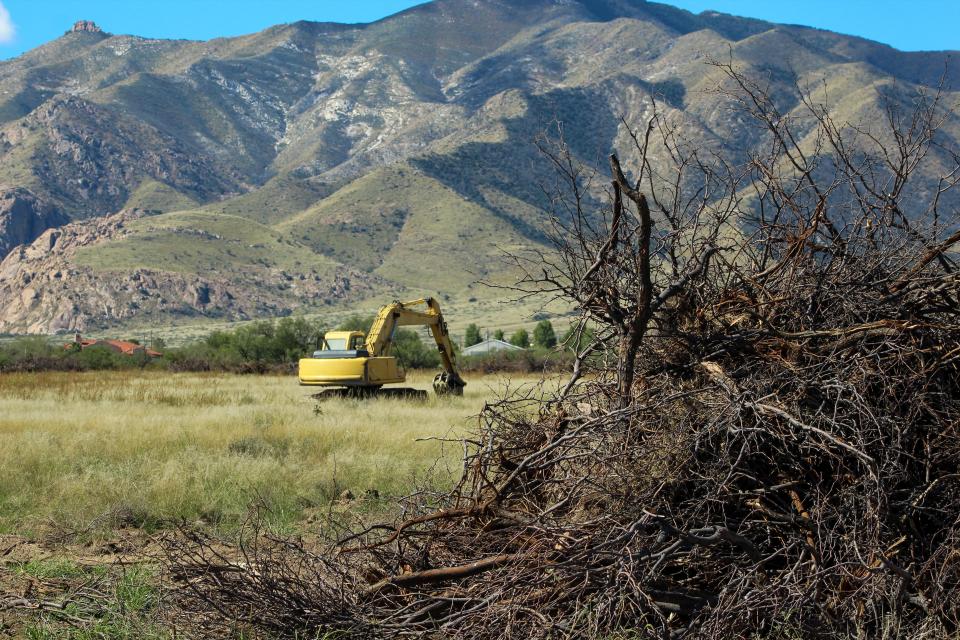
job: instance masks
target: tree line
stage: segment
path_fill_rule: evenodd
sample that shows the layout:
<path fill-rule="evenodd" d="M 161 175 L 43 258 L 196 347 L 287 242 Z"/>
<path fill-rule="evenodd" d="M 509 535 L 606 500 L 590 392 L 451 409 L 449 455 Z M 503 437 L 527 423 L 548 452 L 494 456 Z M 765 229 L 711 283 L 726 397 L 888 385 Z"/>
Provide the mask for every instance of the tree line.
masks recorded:
<path fill-rule="evenodd" d="M 332 327 L 323 320 L 311 320 L 301 317 L 251 322 L 233 329 L 215 330 L 203 337 L 178 346 L 169 346 L 160 338 L 152 340 L 145 345 L 163 354 L 157 358 L 141 353 L 127 356 L 102 345 L 81 348 L 37 336 L 13 338 L 0 344 L 0 372 L 58 370 L 65 371 L 151 369 L 178 371 L 225 371 L 243 373 L 265 373 L 291 370 L 299 359 L 320 348 L 324 334 L 329 330 L 368 331 L 374 317 L 355 315 Z M 497 370 L 530 371 L 559 366 L 559 362 L 566 361 L 562 352 L 550 353 L 559 344 L 550 321 L 540 321 L 534 330 L 532 344 L 536 354 L 492 354 L 461 358 L 461 364 L 465 370 L 493 371 Z M 392 352 L 407 369 L 432 369 L 440 366 L 439 354 L 433 344 L 425 342 L 419 333 L 413 329 L 398 328 L 394 335 Z M 530 334 L 521 328 L 510 337 L 512 343 L 525 348 L 531 347 Z M 478 325 L 470 324 L 463 339 L 465 347 L 480 342 Z M 503 331 L 494 333 L 502 337 Z"/>
<path fill-rule="evenodd" d="M 495 329 L 492 335 L 494 339 L 508 342 L 513 345 L 524 349 L 531 348 L 544 350 L 555 348 L 558 344 L 558 339 L 553 326 L 549 320 L 543 319 L 536 324 L 533 331 L 532 340 L 529 332 L 522 327 L 513 332 L 507 341 L 503 329 Z M 471 323 L 465 330 L 463 345 L 466 348 L 482 342 L 486 339 L 482 336 L 482 329 L 475 323 Z M 565 344 L 573 334 L 572 326 L 559 342 Z"/>

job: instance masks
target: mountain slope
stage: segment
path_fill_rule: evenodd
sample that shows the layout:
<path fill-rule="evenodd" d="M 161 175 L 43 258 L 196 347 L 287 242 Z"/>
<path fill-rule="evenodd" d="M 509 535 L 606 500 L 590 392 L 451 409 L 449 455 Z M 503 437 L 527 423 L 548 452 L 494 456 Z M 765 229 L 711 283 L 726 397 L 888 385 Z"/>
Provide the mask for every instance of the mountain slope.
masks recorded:
<path fill-rule="evenodd" d="M 137 210 L 125 210 L 110 216 L 72 223 L 43 233 L 33 243 L 16 248 L 0 264 L 0 306 L 6 331 L 36 333 L 91 329 L 133 318 L 155 323 L 179 319 L 220 318 L 242 320 L 260 316 L 288 315 L 292 305 L 309 305 L 318 309 L 341 300 L 348 295 L 368 296 L 377 278 L 340 265 L 253 222 L 229 216 L 198 213 L 179 213 L 151 216 Z"/>
<path fill-rule="evenodd" d="M 464 197 L 441 182 L 408 165 L 395 165 L 388 168 L 374 170 L 302 213 L 276 227 L 319 252 L 411 288 L 423 287 L 427 282 L 438 291 L 460 293 L 466 283 L 503 271 L 502 251 L 523 245 L 525 240 L 513 225 L 497 216 L 495 212 Z"/>
<path fill-rule="evenodd" d="M 283 270 L 307 277 L 313 268 L 339 270 L 365 286 L 327 296 L 332 304 L 351 304 L 360 293 L 395 297 L 406 290 L 442 294 L 454 301 L 482 297 L 473 281 L 509 277 L 499 250 L 543 244 L 548 205 L 542 187 L 553 182 L 552 172 L 532 143 L 545 130 L 561 129 L 576 158 L 594 165 L 614 149 L 631 157 L 631 142 L 622 121 L 640 124 L 652 95 L 667 113 L 683 114 L 688 139 L 741 160 L 756 150 L 760 138 L 714 89 L 721 76 L 706 60 L 731 58 L 746 71 L 765 77 L 785 114 L 800 107 L 797 86 L 824 86 L 832 106 L 849 122 L 875 122 L 878 92 L 931 90 L 941 77 L 947 53 L 905 53 L 860 38 L 707 12 L 697 15 L 665 5 L 637 0 L 437 0 L 365 26 L 299 22 L 240 37 L 200 42 L 155 40 L 87 31 L 72 33 L 0 65 L 0 184 L 23 189 L 63 221 L 97 219 L 129 206 L 166 214 L 134 223 L 122 234 L 111 234 L 55 259 L 96 279 L 141 270 L 212 278 L 238 300 L 247 287 L 260 291 L 270 283 L 250 283 L 253 276 L 284 279 Z M 326 304 L 327 298 L 283 294 L 263 304 L 196 306 L 192 311 L 203 316 L 287 313 Z M 69 321 L 102 325 L 164 317 L 165 311 L 119 302 L 106 313 L 78 310 Z M 36 316 L 0 297 L 0 331 L 63 329 L 44 312 Z M 960 76 L 952 74 L 944 86 L 950 102 L 960 99 Z M 953 116 L 944 123 L 944 135 L 960 140 L 960 121 Z M 0 249 L 30 240 L 34 237 L 0 238 Z M 206 231 L 203 241 L 182 231 L 195 228 Z M 45 296 L 52 284 L 36 284 L 37 296 Z"/>

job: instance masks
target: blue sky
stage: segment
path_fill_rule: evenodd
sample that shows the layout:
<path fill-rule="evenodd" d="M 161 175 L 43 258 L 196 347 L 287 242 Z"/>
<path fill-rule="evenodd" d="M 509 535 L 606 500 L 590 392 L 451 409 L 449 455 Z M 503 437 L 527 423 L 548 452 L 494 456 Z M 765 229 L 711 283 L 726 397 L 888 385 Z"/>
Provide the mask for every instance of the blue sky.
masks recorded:
<path fill-rule="evenodd" d="M 415 0 L 87 0 L 0 0 L 0 58 L 9 58 L 61 35 L 77 19 L 94 20 L 106 30 L 115 33 L 130 33 L 151 37 L 202 39 L 254 32 L 271 25 L 303 19 L 320 21 L 365 22 L 375 20 L 419 3 Z M 674 0 L 668 3 L 696 12 L 714 10 L 778 22 L 807 25 L 865 37 L 892 45 L 904 50 L 960 50 L 960 0 L 736 0 Z"/>

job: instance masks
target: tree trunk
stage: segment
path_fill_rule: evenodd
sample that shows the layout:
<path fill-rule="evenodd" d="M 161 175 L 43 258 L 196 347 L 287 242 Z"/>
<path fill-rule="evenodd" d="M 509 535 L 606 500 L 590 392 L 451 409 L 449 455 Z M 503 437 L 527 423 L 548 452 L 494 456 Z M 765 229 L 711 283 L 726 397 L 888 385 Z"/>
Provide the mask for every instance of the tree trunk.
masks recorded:
<path fill-rule="evenodd" d="M 625 408 L 631 404 L 633 400 L 632 390 L 635 374 L 637 355 L 642 342 L 646 322 L 640 330 L 633 330 L 626 334 L 621 336 L 618 348 L 618 359 L 617 368 L 619 403 L 620 408 Z"/>
<path fill-rule="evenodd" d="M 650 259 L 650 241 L 652 233 L 652 218 L 646 197 L 639 190 L 639 183 L 634 188 L 627 180 L 623 173 L 617 156 L 613 153 L 610 157 L 611 168 L 614 178 L 614 209 L 616 213 L 622 205 L 621 194 L 625 195 L 636 205 L 639 222 L 637 249 L 634 266 L 639 277 L 639 285 L 636 289 L 632 307 L 626 315 L 626 322 L 619 328 L 623 330 L 618 347 L 618 361 L 617 365 L 619 404 L 621 408 L 627 408 L 633 401 L 632 389 L 635 375 L 637 355 L 652 314 L 652 303 L 653 289 Z"/>

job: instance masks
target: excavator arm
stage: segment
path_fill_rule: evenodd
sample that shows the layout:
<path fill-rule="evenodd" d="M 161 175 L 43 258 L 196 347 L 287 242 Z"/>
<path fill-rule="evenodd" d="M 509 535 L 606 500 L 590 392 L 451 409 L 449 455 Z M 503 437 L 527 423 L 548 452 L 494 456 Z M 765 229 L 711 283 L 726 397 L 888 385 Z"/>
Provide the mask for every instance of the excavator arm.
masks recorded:
<path fill-rule="evenodd" d="M 439 395 L 448 394 L 461 395 L 465 382 L 460 375 L 456 365 L 455 354 L 446 324 L 437 301 L 431 297 L 408 302 L 397 302 L 381 307 L 366 339 L 367 351 L 373 356 L 386 356 L 390 353 L 396 328 L 402 326 L 429 326 L 437 346 L 445 370 L 434 378 L 434 390 Z M 423 305 L 425 310 L 417 309 Z"/>

